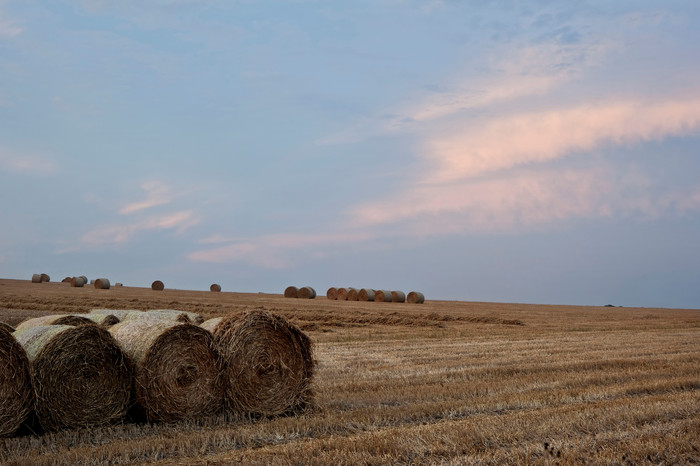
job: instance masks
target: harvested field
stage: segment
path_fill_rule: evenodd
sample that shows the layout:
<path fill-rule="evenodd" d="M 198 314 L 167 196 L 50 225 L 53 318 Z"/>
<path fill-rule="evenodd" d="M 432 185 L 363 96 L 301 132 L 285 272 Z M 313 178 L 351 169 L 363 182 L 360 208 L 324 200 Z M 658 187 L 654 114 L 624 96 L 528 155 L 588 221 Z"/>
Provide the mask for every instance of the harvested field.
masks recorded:
<path fill-rule="evenodd" d="M 314 409 L 301 415 L 250 420 L 218 416 L 169 424 L 129 424 L 59 432 L 38 437 L 27 433 L 0 442 L 0 464 L 132 463 L 193 464 L 274 463 L 321 464 L 455 463 L 512 464 L 698 464 L 700 455 L 700 310 L 566 306 L 437 301 L 432 299 L 417 307 L 328 300 L 291 300 L 271 294 L 170 290 L 154 294 L 150 288 L 73 288 L 50 282 L 33 286 L 28 280 L 0 280 L 0 320 L 14 325 L 28 318 L 53 313 L 84 313 L 94 308 L 121 309 L 183 308 L 209 318 L 258 309 L 282 315 L 304 331 L 315 345 Z"/>

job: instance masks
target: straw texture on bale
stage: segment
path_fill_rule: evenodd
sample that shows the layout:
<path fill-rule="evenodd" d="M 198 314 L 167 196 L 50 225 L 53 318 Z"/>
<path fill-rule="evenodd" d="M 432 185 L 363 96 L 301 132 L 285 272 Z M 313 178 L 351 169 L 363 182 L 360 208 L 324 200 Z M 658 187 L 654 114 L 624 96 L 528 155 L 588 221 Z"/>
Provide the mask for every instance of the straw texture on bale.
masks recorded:
<path fill-rule="evenodd" d="M 233 413 L 256 416 L 269 416 L 302 411 L 312 405 L 313 397 L 310 385 L 314 374 L 313 350 L 311 341 L 304 333 L 281 316 L 262 310 L 253 310 L 222 318 L 210 319 L 201 326 L 212 332 L 224 359 L 227 384 L 225 401 L 227 410 Z"/>
<path fill-rule="evenodd" d="M 200 327 L 189 324 L 146 319 L 137 319 L 119 323 L 109 329 L 111 333 L 133 360 L 135 365 L 134 400 L 136 404 L 134 414 L 149 421 L 173 422 L 178 420 L 210 415 L 219 410 L 223 402 L 224 386 L 221 361 L 211 333 Z"/>
<path fill-rule="evenodd" d="M 116 317 L 120 321 L 125 320 L 126 316 L 130 313 L 135 312 L 133 313 L 143 312 L 143 311 L 128 309 L 103 309 L 93 309 L 90 311 L 90 315 L 111 315 Z"/>
<path fill-rule="evenodd" d="M 327 290 L 326 295 L 327 299 L 332 300 L 338 299 L 337 298 L 337 290 L 335 287 L 331 287 Z"/>
<path fill-rule="evenodd" d="M 315 289 L 309 286 L 305 286 L 298 289 L 297 293 L 297 297 L 303 299 L 315 299 L 316 295 L 316 293 Z"/>
<path fill-rule="evenodd" d="M 289 286 L 285 289 L 284 293 L 284 297 L 287 298 L 297 298 L 298 296 L 298 290 L 296 286 Z"/>
<path fill-rule="evenodd" d="M 355 288 L 349 288 L 348 290 L 346 299 L 349 301 L 358 301 L 359 290 Z"/>
<path fill-rule="evenodd" d="M 164 284 L 162 281 L 158 280 L 157 280 L 153 282 L 151 286 L 152 290 L 159 291 L 163 291 L 164 289 Z"/>
<path fill-rule="evenodd" d="M 387 290 L 376 290 L 375 293 L 375 301 L 378 302 L 391 302 L 392 300 L 392 296 L 391 291 Z"/>
<path fill-rule="evenodd" d="M 89 325 L 97 325 L 99 324 L 86 315 L 50 315 L 48 316 L 43 316 L 29 319 L 22 322 L 17 326 L 16 330 L 21 330 L 36 327 L 51 325 L 66 325 L 70 326 Z"/>
<path fill-rule="evenodd" d="M 155 309 L 146 311 L 145 313 L 147 318 L 155 318 L 165 320 L 173 320 L 185 323 L 193 323 L 197 325 L 203 323 L 205 319 L 199 314 L 194 312 L 172 309 Z"/>
<path fill-rule="evenodd" d="M 35 399 L 35 414 L 40 425 L 47 430 L 103 425 L 122 420 L 127 413 L 132 383 L 132 366 L 130 361 L 107 330 L 96 325 L 83 325 L 75 327 L 62 325 L 49 325 L 18 330 L 13 334 L 26 351 L 30 363 Z"/>
<path fill-rule="evenodd" d="M 397 302 L 401 303 L 405 302 L 406 298 L 405 293 L 401 291 L 391 291 L 391 301 L 393 302 Z"/>
<path fill-rule="evenodd" d="M 425 299 L 423 293 L 414 291 L 412 291 L 408 294 L 406 299 L 408 303 L 416 304 L 420 304 L 424 303 Z"/>
<path fill-rule="evenodd" d="M 14 328 L 10 325 L 4 322 L 0 322 L 0 329 L 2 329 L 11 333 L 15 331 L 15 328 Z"/>
<path fill-rule="evenodd" d="M 87 281 L 84 276 L 80 276 L 76 277 L 72 277 L 70 282 L 72 287 L 83 287 L 87 282 Z"/>
<path fill-rule="evenodd" d="M 221 286 L 218 284 L 215 283 L 210 286 L 210 291 L 213 292 L 221 292 Z"/>
<path fill-rule="evenodd" d="M 33 391 L 31 381 L 29 360 L 24 349 L 11 332 L 4 327 L 5 324 L 0 324 L 0 372 L 0 438 L 11 436 L 20 426 L 28 416 L 32 409 L 33 399 Z"/>
<path fill-rule="evenodd" d="M 41 274 L 33 274 L 32 277 L 31 282 L 34 283 L 40 283 L 42 282 L 41 277 L 42 279 Z"/>
<path fill-rule="evenodd" d="M 105 290 L 110 288 L 110 283 L 109 279 L 105 278 L 98 278 L 100 279 L 96 279 L 94 285 L 96 289 L 105 289 Z"/>
<path fill-rule="evenodd" d="M 358 301 L 374 301 L 375 297 L 375 293 L 373 289 L 362 288 L 358 293 Z"/>
<path fill-rule="evenodd" d="M 348 288 L 342 287 L 341 288 L 337 288 L 336 293 L 336 300 L 340 300 L 343 301 L 347 300 Z"/>
<path fill-rule="evenodd" d="M 120 322 L 120 319 L 113 314 L 104 313 L 106 314 L 73 314 L 73 317 L 79 317 L 88 319 L 97 324 L 105 327 L 109 327 L 116 324 Z"/>

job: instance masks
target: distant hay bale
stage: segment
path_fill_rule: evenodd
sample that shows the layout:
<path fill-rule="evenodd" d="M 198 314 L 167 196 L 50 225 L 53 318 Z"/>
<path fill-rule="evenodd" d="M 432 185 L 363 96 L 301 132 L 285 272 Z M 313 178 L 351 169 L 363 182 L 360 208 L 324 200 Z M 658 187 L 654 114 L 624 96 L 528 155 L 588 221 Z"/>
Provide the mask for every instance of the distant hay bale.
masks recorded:
<path fill-rule="evenodd" d="M 311 406 L 313 395 L 310 387 L 314 371 L 313 349 L 311 340 L 300 330 L 281 316 L 263 310 L 253 310 L 222 318 L 211 319 L 204 322 L 201 327 L 211 331 L 224 359 L 227 383 L 225 405 L 230 412 L 257 416 L 269 416 L 301 411 Z"/>
<path fill-rule="evenodd" d="M 67 326 L 63 325 L 49 325 L 18 330 L 13 334 L 26 351 L 30 364 L 35 396 L 35 414 L 40 425 L 46 430 L 104 425 L 123 419 L 128 409 L 132 384 L 132 366 L 130 360 L 107 330 L 96 325 Z"/>
<path fill-rule="evenodd" d="M 50 276 L 48 274 L 42 273 L 41 276 L 41 282 L 50 282 Z"/>
<path fill-rule="evenodd" d="M 0 366 L 3 370 L 0 374 L 0 438 L 11 436 L 18 429 L 28 416 L 32 409 L 33 403 L 33 390 L 31 382 L 30 365 L 28 358 L 24 349 L 4 323 L 0 323 Z"/>
<path fill-rule="evenodd" d="M 306 286 L 299 288 L 297 292 L 297 297 L 303 299 L 313 299 L 316 297 L 316 293 L 315 289 L 309 286 Z"/>
<path fill-rule="evenodd" d="M 31 282 L 34 283 L 40 283 L 42 282 L 41 277 L 42 279 L 41 274 L 33 274 L 32 277 Z"/>
<path fill-rule="evenodd" d="M 336 300 L 337 298 L 337 290 L 335 287 L 331 287 L 327 290 L 326 294 L 326 298 L 330 300 Z"/>
<path fill-rule="evenodd" d="M 401 291 L 391 291 L 391 301 L 393 302 L 397 302 L 401 303 L 405 302 L 406 298 L 405 293 Z"/>
<path fill-rule="evenodd" d="M 363 288 L 358 292 L 358 301 L 363 301 L 365 302 L 370 301 L 374 301 L 375 297 L 375 293 L 373 289 Z"/>
<path fill-rule="evenodd" d="M 409 303 L 416 304 L 420 304 L 424 303 L 425 299 L 423 293 L 414 291 L 409 292 L 405 300 Z"/>
<path fill-rule="evenodd" d="M 348 290 L 346 299 L 349 301 L 358 301 L 359 290 L 355 288 L 349 288 Z"/>
<path fill-rule="evenodd" d="M 62 281 L 62 283 L 70 283 L 72 278 L 70 277 L 65 277 Z"/>
<path fill-rule="evenodd" d="M 336 300 L 344 301 L 347 300 L 348 288 L 342 287 L 336 289 Z"/>
<path fill-rule="evenodd" d="M 375 302 L 391 302 L 392 300 L 392 295 L 391 291 L 387 290 L 376 290 L 375 293 Z"/>
<path fill-rule="evenodd" d="M 38 317 L 29 319 L 22 322 L 16 327 L 17 331 L 35 327 L 51 325 L 65 325 L 69 326 L 90 325 L 97 325 L 99 324 L 92 319 L 85 316 L 62 314 L 60 315 L 51 315 Z"/>
<path fill-rule="evenodd" d="M 110 332 L 134 361 L 134 390 L 135 414 L 149 421 L 173 422 L 178 420 L 210 415 L 219 410 L 223 402 L 224 386 L 221 361 L 212 336 L 208 331 L 195 325 L 147 319 L 136 319 L 120 323 L 110 328 Z"/>
<path fill-rule="evenodd" d="M 94 285 L 96 289 L 103 289 L 105 290 L 110 288 L 110 283 L 109 279 L 105 278 L 98 278 L 100 279 L 96 279 Z"/>
<path fill-rule="evenodd" d="M 0 322 L 0 329 L 7 331 L 10 333 L 14 332 L 15 330 L 15 328 L 8 324 L 4 322 Z"/>
<path fill-rule="evenodd" d="M 297 298 L 298 296 L 298 290 L 296 286 L 289 286 L 285 289 L 284 293 L 284 297 L 287 298 Z"/>
<path fill-rule="evenodd" d="M 221 286 L 218 284 L 215 283 L 210 286 L 210 291 L 213 292 L 221 292 Z"/>
<path fill-rule="evenodd" d="M 80 276 L 78 277 L 82 278 L 84 284 L 87 284 L 88 282 L 88 278 L 85 276 Z"/>
<path fill-rule="evenodd" d="M 158 280 L 157 280 L 153 282 L 151 286 L 152 290 L 159 291 L 163 291 L 164 289 L 164 284 L 162 281 Z"/>
<path fill-rule="evenodd" d="M 71 287 L 84 287 L 84 286 L 87 282 L 87 281 L 84 276 L 79 276 L 77 277 L 72 277 L 71 280 Z"/>
<path fill-rule="evenodd" d="M 115 282 L 115 287 L 123 287 L 123 284 L 119 282 L 117 282 L 116 284 Z"/>

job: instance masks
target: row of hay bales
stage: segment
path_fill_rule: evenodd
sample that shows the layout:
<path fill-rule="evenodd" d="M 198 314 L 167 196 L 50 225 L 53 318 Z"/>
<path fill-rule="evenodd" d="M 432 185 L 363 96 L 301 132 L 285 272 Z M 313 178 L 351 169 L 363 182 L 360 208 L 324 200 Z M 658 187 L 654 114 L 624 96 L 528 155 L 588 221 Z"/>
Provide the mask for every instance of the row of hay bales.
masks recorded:
<path fill-rule="evenodd" d="M 298 412 L 308 407 L 312 401 L 311 383 L 314 371 L 311 342 L 305 334 L 282 317 L 263 310 L 246 311 L 205 321 L 197 314 L 168 309 L 148 311 L 97 309 L 88 314 L 48 316 L 27 320 L 14 329 L 4 323 L 0 327 L 0 437 L 11 436 L 24 424 L 47 431 L 104 425 L 127 420 L 154 422 L 169 422 L 211 415 L 222 411 L 238 416 L 268 416 Z"/>
<path fill-rule="evenodd" d="M 305 286 L 297 288 L 296 286 L 290 286 L 285 289 L 284 293 L 284 297 L 287 298 L 313 299 L 315 299 L 317 295 L 315 289 L 309 286 Z"/>
<path fill-rule="evenodd" d="M 75 276 L 73 277 L 65 277 L 62 281 L 62 283 L 69 283 L 71 287 L 83 287 L 88 284 L 93 285 L 97 289 L 110 289 L 111 285 L 109 278 L 99 278 L 94 280 L 90 280 L 85 276 Z M 51 281 L 49 275 L 41 273 L 43 274 L 32 274 L 32 283 L 43 283 Z M 159 280 L 154 280 L 151 285 L 151 289 L 155 291 L 163 291 L 165 287 L 164 283 Z M 221 286 L 215 283 L 210 286 L 210 291 L 215 292 L 221 292 Z M 115 286 L 122 286 L 122 283 L 116 283 Z"/>
<path fill-rule="evenodd" d="M 386 290 L 366 288 L 342 287 L 338 288 L 332 287 L 327 290 L 326 297 L 331 300 L 350 301 L 361 301 L 368 302 L 372 301 L 379 302 L 397 302 L 402 303 L 406 302 L 414 304 L 421 304 L 425 302 L 425 297 L 422 292 L 410 291 L 407 296 L 404 292 L 395 290 Z"/>

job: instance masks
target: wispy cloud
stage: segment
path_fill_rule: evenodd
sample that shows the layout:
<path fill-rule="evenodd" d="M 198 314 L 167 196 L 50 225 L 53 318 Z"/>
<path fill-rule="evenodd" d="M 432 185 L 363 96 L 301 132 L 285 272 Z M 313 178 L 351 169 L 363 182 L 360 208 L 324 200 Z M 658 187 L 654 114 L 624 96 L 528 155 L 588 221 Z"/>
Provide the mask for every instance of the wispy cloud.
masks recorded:
<path fill-rule="evenodd" d="M 603 102 L 500 117 L 476 125 L 465 122 L 464 127 L 449 135 L 435 136 L 427 142 L 424 157 L 435 164 L 436 169 L 428 178 L 428 182 L 441 182 L 475 176 L 491 171 L 504 169 L 528 163 L 549 161 L 579 151 L 589 151 L 604 144 L 632 144 L 697 133 L 700 129 L 700 96 L 690 95 L 685 98 L 648 101 L 633 100 L 616 102 Z"/>
<path fill-rule="evenodd" d="M 236 240 L 224 246 L 193 252 L 188 256 L 190 260 L 197 262 L 225 263 L 234 262 L 243 262 L 260 267 L 276 269 L 291 267 L 294 263 L 294 256 L 304 250 L 304 255 L 312 245 L 319 255 L 325 254 L 318 248 L 329 247 L 340 244 L 346 244 L 364 241 L 373 237 L 368 233 L 342 233 L 312 234 L 297 233 L 293 234 L 274 234 L 243 240 Z M 227 241 L 225 237 L 218 235 L 199 241 L 206 244 L 216 243 Z"/>
<path fill-rule="evenodd" d="M 161 181 L 155 180 L 151 180 L 142 183 L 141 187 L 146 193 L 145 199 L 130 203 L 121 208 L 118 213 L 124 215 L 131 214 L 154 207 L 168 204 L 183 193 L 174 193 L 172 189 L 166 184 Z"/>
<path fill-rule="evenodd" d="M 0 1 L 0 37 L 13 37 L 18 35 L 22 33 L 24 30 L 13 21 L 6 18 L 5 14 L 2 9 L 4 3 Z"/>
<path fill-rule="evenodd" d="M 0 170 L 39 176 L 49 175 L 58 172 L 58 165 L 53 161 L 51 157 L 47 155 L 43 155 L 20 153 L 0 147 Z"/>
<path fill-rule="evenodd" d="M 187 210 L 161 215 L 152 216 L 127 224 L 110 224 L 99 226 L 84 234 L 81 238 L 81 243 L 93 246 L 108 244 L 121 244 L 127 242 L 136 234 L 143 231 L 160 230 L 173 230 L 177 233 L 181 233 L 193 226 L 198 224 L 200 220 L 193 211 Z"/>

